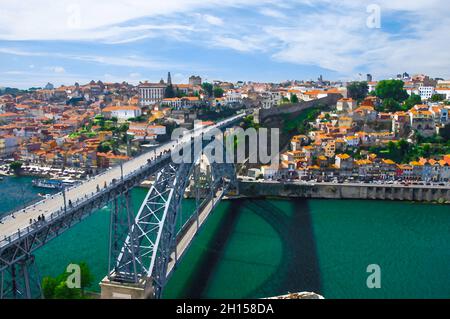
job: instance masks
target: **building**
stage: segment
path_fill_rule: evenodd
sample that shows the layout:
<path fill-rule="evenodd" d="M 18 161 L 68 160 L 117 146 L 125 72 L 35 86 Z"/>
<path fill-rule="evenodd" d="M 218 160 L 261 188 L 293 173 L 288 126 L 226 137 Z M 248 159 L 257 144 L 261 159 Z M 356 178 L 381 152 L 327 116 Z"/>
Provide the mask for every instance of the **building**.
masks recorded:
<path fill-rule="evenodd" d="M 368 89 L 369 93 L 375 91 L 376 87 L 378 83 L 378 82 L 373 81 L 369 81 L 368 84 Z"/>
<path fill-rule="evenodd" d="M 16 137 L 11 135 L 7 135 L 5 136 L 0 136 L 0 158 L 11 156 L 18 149 L 19 143 L 19 139 Z"/>
<path fill-rule="evenodd" d="M 266 92 L 263 96 L 262 104 L 262 108 L 267 109 L 273 108 L 274 107 L 278 105 L 282 99 L 280 92 L 276 91 L 272 91 L 270 92 Z"/>
<path fill-rule="evenodd" d="M 298 136 L 294 136 L 291 140 L 291 149 L 292 151 L 296 151 L 301 150 L 302 146 L 307 144 L 308 140 L 307 136 L 305 135 L 296 135 Z"/>
<path fill-rule="evenodd" d="M 408 113 L 401 111 L 395 112 L 392 118 L 392 131 L 398 136 L 403 136 L 409 131 L 409 127 L 410 121 Z"/>
<path fill-rule="evenodd" d="M 248 170 L 247 176 L 255 179 L 259 177 L 261 174 L 261 170 L 256 168 L 252 168 Z"/>
<path fill-rule="evenodd" d="M 279 175 L 279 168 L 271 166 L 262 166 L 261 169 L 261 174 L 262 174 L 264 179 L 277 179 Z"/>
<path fill-rule="evenodd" d="M 442 88 L 436 88 L 435 90 L 435 94 L 438 94 L 443 96 L 445 100 L 450 100 L 450 88 L 446 88 L 440 87 Z"/>
<path fill-rule="evenodd" d="M 134 139 L 142 141 L 143 140 L 154 140 L 160 135 L 165 135 L 166 133 L 166 127 L 162 125 L 151 125 L 147 123 L 130 123 L 129 130 L 128 128 L 127 134 L 134 136 Z"/>
<path fill-rule="evenodd" d="M 189 85 L 194 86 L 201 86 L 202 82 L 202 78 L 199 76 L 194 76 L 194 75 L 189 78 Z"/>
<path fill-rule="evenodd" d="M 161 101 L 162 105 L 171 107 L 176 109 L 187 108 L 191 108 L 191 107 L 200 105 L 203 102 L 197 97 L 183 97 L 179 98 L 166 98 Z"/>
<path fill-rule="evenodd" d="M 427 105 L 417 105 L 409 111 L 410 122 L 411 128 L 415 130 L 422 135 L 426 137 L 432 136 L 436 133 L 435 124 L 434 120 L 433 113 L 429 110 Z"/>
<path fill-rule="evenodd" d="M 338 100 L 336 107 L 338 112 L 351 112 L 356 108 L 357 102 L 351 98 L 345 98 Z"/>
<path fill-rule="evenodd" d="M 335 156 L 335 164 L 336 168 L 343 170 L 348 170 L 352 169 L 353 165 L 353 159 L 347 154 L 339 154 Z"/>
<path fill-rule="evenodd" d="M 105 168 L 114 166 L 127 161 L 129 160 L 129 157 L 128 157 L 124 155 L 118 155 L 111 153 L 113 152 L 103 153 L 99 153 L 101 152 L 97 153 L 97 166 L 101 168 Z"/>
<path fill-rule="evenodd" d="M 422 100 L 427 100 L 431 98 L 434 94 L 435 90 L 434 87 L 430 86 L 423 86 L 418 88 L 419 94 Z"/>
<path fill-rule="evenodd" d="M 54 89 L 54 85 L 52 83 L 48 82 L 45 86 L 44 89 L 47 90 L 52 90 Z"/>
<path fill-rule="evenodd" d="M 141 106 L 150 106 L 159 103 L 164 99 L 167 86 L 162 80 L 160 83 L 150 83 L 146 82 L 138 85 L 139 97 L 139 102 Z"/>
<path fill-rule="evenodd" d="M 0 116 L 0 122 L 11 122 L 15 119 L 19 117 L 20 116 L 16 113 L 11 112 L 7 112 L 5 113 L 1 113 Z"/>
<path fill-rule="evenodd" d="M 233 90 L 228 90 L 224 95 L 224 99 L 226 104 L 238 104 L 242 103 L 242 96 L 240 92 Z"/>
<path fill-rule="evenodd" d="M 141 116 L 142 112 L 140 108 L 136 106 L 126 105 L 128 106 L 110 106 L 103 109 L 102 112 L 106 117 L 110 118 L 115 117 L 120 121 L 125 121 L 131 118 L 135 118 Z"/>
<path fill-rule="evenodd" d="M 430 109 L 431 112 L 435 120 L 435 124 L 442 124 L 444 125 L 448 123 L 449 119 L 449 110 L 443 106 L 432 106 Z"/>

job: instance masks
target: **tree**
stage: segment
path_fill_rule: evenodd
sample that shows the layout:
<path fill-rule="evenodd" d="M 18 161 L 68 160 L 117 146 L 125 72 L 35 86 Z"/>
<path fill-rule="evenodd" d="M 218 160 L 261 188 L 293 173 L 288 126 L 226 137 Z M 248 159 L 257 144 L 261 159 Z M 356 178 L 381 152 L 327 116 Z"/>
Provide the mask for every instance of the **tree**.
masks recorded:
<path fill-rule="evenodd" d="M 123 133 L 128 131 L 129 127 L 129 123 L 123 123 L 123 125 L 122 123 L 118 129 L 118 131 Z"/>
<path fill-rule="evenodd" d="M 102 143 L 98 145 L 97 151 L 101 153 L 107 153 L 112 150 L 112 149 L 109 143 Z"/>
<path fill-rule="evenodd" d="M 409 110 L 410 109 L 416 105 L 421 104 L 422 102 L 421 98 L 419 95 L 413 94 L 412 95 L 408 97 L 405 101 L 403 105 L 403 109 L 405 110 Z"/>
<path fill-rule="evenodd" d="M 65 272 L 62 273 L 56 277 L 47 277 L 43 278 L 42 283 L 42 289 L 44 298 L 49 299 L 80 299 L 84 298 L 85 289 L 91 286 L 93 282 L 94 278 L 87 264 L 83 262 L 77 264 L 80 266 L 80 288 L 69 288 L 67 285 L 67 280 L 70 274 L 71 273 Z"/>
<path fill-rule="evenodd" d="M 388 146 L 388 149 L 390 154 L 394 154 L 396 152 L 397 148 L 396 144 L 394 142 L 390 141 L 387 146 Z"/>
<path fill-rule="evenodd" d="M 171 84 L 166 87 L 164 97 L 167 98 L 174 98 L 175 96 L 175 91 L 172 84 Z"/>
<path fill-rule="evenodd" d="M 206 82 L 202 84 L 202 88 L 204 92 L 209 96 L 207 97 L 212 97 L 213 95 L 213 85 L 210 83 Z"/>
<path fill-rule="evenodd" d="M 94 278 L 89 268 L 87 264 L 88 263 L 82 262 L 80 263 L 79 263 L 81 274 L 81 289 L 82 295 L 84 295 L 85 289 L 91 286 L 94 280 Z"/>
<path fill-rule="evenodd" d="M 213 90 L 213 94 L 215 98 L 219 98 L 223 97 L 224 93 L 224 90 L 221 88 L 216 86 Z"/>
<path fill-rule="evenodd" d="M 367 96 L 369 88 L 368 87 L 368 83 L 363 81 L 364 82 L 353 82 L 349 85 L 347 86 L 348 96 L 356 100 L 362 100 Z"/>
<path fill-rule="evenodd" d="M 299 103 L 299 100 L 296 94 L 292 94 L 290 98 L 290 102 L 294 104 L 297 103 Z"/>
<path fill-rule="evenodd" d="M 430 157 L 431 153 L 431 145 L 429 144 L 424 144 L 422 149 L 422 153 L 423 157 L 427 158 Z"/>
<path fill-rule="evenodd" d="M 401 109 L 400 105 L 395 99 L 391 98 L 388 98 L 383 100 L 383 104 L 382 105 L 383 111 L 388 112 L 396 112 L 400 110 Z"/>
<path fill-rule="evenodd" d="M 408 93 L 404 89 L 404 82 L 400 80 L 381 80 L 377 85 L 375 91 L 376 96 L 382 99 L 392 99 L 398 102 L 404 102 L 408 97 Z"/>
<path fill-rule="evenodd" d="M 81 293 L 79 289 L 71 288 L 68 287 L 65 281 L 60 281 L 53 291 L 53 294 L 52 299 L 80 299 L 81 297 Z"/>
<path fill-rule="evenodd" d="M 282 97 L 280 104 L 287 104 L 292 103 L 289 101 L 291 100 L 286 97 Z"/>
<path fill-rule="evenodd" d="M 44 277 L 42 281 L 42 292 L 45 299 L 53 299 L 54 297 L 55 290 L 59 283 L 58 282 L 56 278 L 50 277 Z"/>
<path fill-rule="evenodd" d="M 444 101 L 444 96 L 440 94 L 435 94 L 431 97 L 431 101 L 434 102 L 439 102 Z"/>
<path fill-rule="evenodd" d="M 399 149 L 400 153 L 402 157 L 406 156 L 407 153 L 409 149 L 409 144 L 406 140 L 402 139 L 398 142 L 398 144 L 397 145 Z"/>
<path fill-rule="evenodd" d="M 15 161 L 10 164 L 10 169 L 14 171 L 16 175 L 21 171 L 23 163 L 19 161 Z"/>
<path fill-rule="evenodd" d="M 450 139 L 450 124 L 447 124 L 445 127 L 440 130 L 440 135 L 445 141 L 449 141 Z"/>

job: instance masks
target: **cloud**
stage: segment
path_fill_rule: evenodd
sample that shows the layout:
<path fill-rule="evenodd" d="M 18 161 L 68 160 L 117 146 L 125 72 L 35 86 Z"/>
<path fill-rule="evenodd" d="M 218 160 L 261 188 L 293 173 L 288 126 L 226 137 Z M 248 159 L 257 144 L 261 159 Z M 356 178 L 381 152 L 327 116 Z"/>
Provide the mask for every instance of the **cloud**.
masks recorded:
<path fill-rule="evenodd" d="M 206 52 L 219 48 L 226 48 L 242 55 L 259 53 L 276 62 L 312 66 L 333 71 L 340 77 L 349 76 L 356 73 L 370 72 L 379 77 L 392 75 L 403 71 L 428 73 L 435 76 L 450 77 L 450 60 L 447 55 L 450 48 L 448 32 L 450 28 L 450 8 L 446 0 L 378 0 L 381 17 L 381 29 L 368 29 L 367 20 L 371 14 L 366 10 L 373 0 L 340 0 L 338 5 L 335 0 L 286 0 L 282 2 L 271 0 L 174 0 L 170 1 L 142 0 L 130 0 L 125 3 L 120 0 L 60 0 L 56 2 L 49 0 L 26 0 L 22 1 L 4 1 L 0 15 L 0 41 L 30 40 L 97 41 L 118 46 L 141 41 L 154 51 L 160 50 L 162 58 L 148 58 L 146 49 L 138 48 L 130 54 L 111 56 L 100 54 L 77 54 L 20 50 L 15 45 L 6 45 L 0 49 L 0 53 L 34 57 L 45 56 L 113 66 L 141 67 L 151 69 L 172 69 L 186 64 L 184 54 L 178 54 L 176 62 L 166 59 L 163 45 L 169 42 L 181 52 L 184 44 L 192 43 Z M 26 47 L 27 41 L 20 43 Z M 226 53 L 221 59 L 228 57 Z"/>
<path fill-rule="evenodd" d="M 234 38 L 226 36 L 219 36 L 214 38 L 214 40 L 211 44 L 214 46 L 219 47 L 232 49 L 241 52 L 247 52 L 264 51 L 265 49 L 262 39 L 256 36 L 254 37 L 249 37 L 245 36 L 240 39 L 238 38 Z"/>
<path fill-rule="evenodd" d="M 218 7 L 234 7 L 249 4 L 257 4 L 258 0 L 173 0 L 169 1 L 151 0 L 133 0 L 125 2 L 121 0 L 60 0 L 56 2 L 49 0 L 26 0 L 22 1 L 10 1 L 2 3 L 2 9 L 0 13 L 0 40 L 97 40 L 124 39 L 134 32 L 133 28 L 142 28 L 147 26 L 128 26 L 123 24 L 136 21 L 142 18 L 157 18 L 177 15 L 178 21 L 181 14 L 196 12 L 204 9 Z M 222 24 L 220 18 L 208 14 L 203 16 L 207 22 L 214 25 Z M 173 27 L 170 23 L 161 27 Z"/>
<path fill-rule="evenodd" d="M 313 65 L 349 76 L 357 72 L 370 72 L 382 77 L 394 75 L 404 71 L 429 73 L 434 76 L 450 77 L 450 60 L 446 57 L 450 48 L 448 32 L 450 28 L 449 10 L 445 2 L 440 0 L 420 1 L 379 1 L 379 6 L 381 17 L 381 29 L 367 27 L 367 20 L 370 13 L 366 11 L 370 1 L 357 2 L 342 0 L 339 7 L 327 4 L 328 0 L 318 0 L 311 12 L 300 14 L 298 19 L 292 19 L 296 15 L 291 15 L 292 22 L 282 26 L 273 24 L 266 27 L 264 32 L 273 35 L 271 41 L 278 44 L 272 55 L 275 60 L 302 65 Z"/>
<path fill-rule="evenodd" d="M 64 68 L 59 66 L 54 66 L 56 67 L 52 67 L 50 68 L 53 72 L 61 74 L 61 73 L 65 73 L 65 69 Z"/>
<path fill-rule="evenodd" d="M 280 11 L 268 8 L 264 8 L 259 11 L 262 15 L 263 15 L 274 18 L 280 19 L 287 18 L 287 16 L 283 13 Z"/>
<path fill-rule="evenodd" d="M 204 15 L 203 14 L 203 19 L 210 24 L 216 26 L 221 26 L 225 23 L 224 22 L 221 18 L 211 15 L 208 14 Z"/>
<path fill-rule="evenodd" d="M 30 51 L 14 48 L 0 47 L 0 53 L 19 56 L 40 57 L 58 58 L 82 61 L 86 62 L 102 64 L 115 66 L 138 67 L 153 69 L 166 69 L 170 66 L 181 66 L 161 60 L 152 60 L 147 58 L 143 58 L 135 55 L 119 56 L 84 55 L 70 54 L 66 53 L 48 52 Z"/>

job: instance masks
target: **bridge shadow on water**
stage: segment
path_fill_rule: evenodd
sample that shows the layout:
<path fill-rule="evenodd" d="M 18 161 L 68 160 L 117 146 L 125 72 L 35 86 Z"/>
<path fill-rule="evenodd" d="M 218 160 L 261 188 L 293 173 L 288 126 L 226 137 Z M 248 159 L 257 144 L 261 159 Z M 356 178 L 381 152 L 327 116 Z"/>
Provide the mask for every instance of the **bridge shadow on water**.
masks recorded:
<path fill-rule="evenodd" d="M 261 286 L 257 288 L 246 297 L 251 298 L 267 297 L 276 295 L 285 294 L 289 292 L 309 291 L 321 293 L 321 286 L 320 271 L 312 220 L 307 200 L 301 199 L 291 199 L 290 203 L 291 210 L 289 214 L 285 212 L 272 202 L 268 200 L 251 200 L 248 207 L 254 213 L 267 222 L 277 233 L 282 243 L 282 255 L 281 262 L 276 270 Z"/>
<path fill-rule="evenodd" d="M 277 267 L 260 286 L 256 288 L 247 295 L 241 297 L 254 298 L 267 297 L 291 292 L 310 291 L 321 293 L 321 283 L 319 265 L 311 216 L 307 200 L 297 199 L 290 201 L 290 211 L 284 211 L 268 200 L 236 200 L 230 201 L 230 206 L 221 221 L 221 225 L 208 244 L 208 250 L 202 254 L 194 272 L 186 284 L 182 295 L 191 298 L 206 298 L 208 285 L 216 273 L 217 267 L 224 257 L 227 244 L 233 235 L 243 206 L 271 226 L 281 241 L 282 245 L 282 251 L 281 260 Z M 258 264 L 258 260 L 250 261 L 244 260 L 245 263 Z"/>
<path fill-rule="evenodd" d="M 232 233 L 236 226 L 237 220 L 240 213 L 238 201 L 231 201 L 231 205 L 221 221 L 221 225 L 208 244 L 208 250 L 203 253 L 198 263 L 194 272 L 187 282 L 186 287 L 182 294 L 184 296 L 195 299 L 200 298 L 205 298 L 206 289 L 209 282 L 214 273 L 216 267 L 224 255 L 226 245 L 231 236 Z"/>

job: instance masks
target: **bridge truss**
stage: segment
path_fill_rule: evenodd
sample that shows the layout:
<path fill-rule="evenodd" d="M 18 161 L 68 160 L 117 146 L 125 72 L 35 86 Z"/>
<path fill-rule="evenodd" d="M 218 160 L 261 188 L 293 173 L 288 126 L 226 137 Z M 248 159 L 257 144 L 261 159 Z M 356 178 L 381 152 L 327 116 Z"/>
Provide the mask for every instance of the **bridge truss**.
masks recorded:
<path fill-rule="evenodd" d="M 220 163 L 208 163 L 202 171 L 201 166 L 205 164 L 205 157 L 203 152 L 197 154 L 193 163 L 176 164 L 172 162 L 168 164 L 159 171 L 136 216 L 131 223 L 130 209 L 115 209 L 116 216 L 111 221 L 110 259 L 108 280 L 116 284 L 144 286 L 150 282 L 151 288 L 150 298 L 160 298 L 169 276 L 173 270 L 186 247 L 182 246 L 180 252 L 177 245 L 189 229 L 197 232 L 201 225 L 200 214 L 205 209 L 213 209 L 223 196 L 230 188 L 237 187 L 234 164 Z M 182 201 L 187 190 L 195 201 L 195 210 L 185 221 L 182 215 Z M 125 238 L 120 246 L 120 238 Z M 125 221 L 126 227 L 123 227 L 124 223 L 119 221 Z M 123 214 L 121 219 L 118 214 Z"/>

